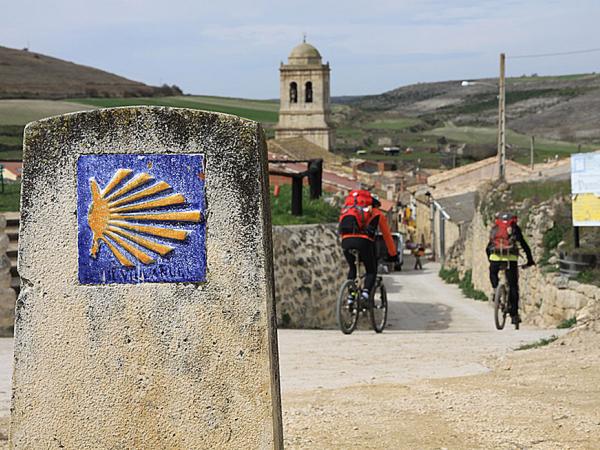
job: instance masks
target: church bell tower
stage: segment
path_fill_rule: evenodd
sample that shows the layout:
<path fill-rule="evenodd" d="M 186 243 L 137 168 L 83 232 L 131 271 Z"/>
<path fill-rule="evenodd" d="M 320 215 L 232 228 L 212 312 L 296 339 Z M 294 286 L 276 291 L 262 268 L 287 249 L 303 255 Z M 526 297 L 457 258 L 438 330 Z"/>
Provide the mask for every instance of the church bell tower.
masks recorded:
<path fill-rule="evenodd" d="M 329 151 L 333 149 L 335 137 L 333 128 L 330 121 L 330 70 L 329 63 L 322 64 L 322 59 L 318 49 L 304 41 L 292 50 L 288 58 L 288 63 L 280 65 L 280 104 L 279 119 L 275 135 L 276 139 L 302 136 L 307 140 Z"/>

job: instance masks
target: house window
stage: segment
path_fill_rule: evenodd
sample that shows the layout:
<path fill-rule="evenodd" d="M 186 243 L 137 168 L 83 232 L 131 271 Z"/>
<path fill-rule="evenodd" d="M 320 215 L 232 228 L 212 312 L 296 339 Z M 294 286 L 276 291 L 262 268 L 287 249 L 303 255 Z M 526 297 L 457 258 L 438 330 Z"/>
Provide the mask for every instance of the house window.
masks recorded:
<path fill-rule="evenodd" d="M 297 83 L 295 82 L 291 82 L 290 85 L 290 93 L 289 91 L 290 99 L 290 103 L 297 103 L 298 97 L 297 87 Z"/>
<path fill-rule="evenodd" d="M 313 95 L 312 82 L 308 81 L 310 82 L 306 82 L 305 87 L 305 102 L 308 103 L 312 103 L 313 99 Z"/>

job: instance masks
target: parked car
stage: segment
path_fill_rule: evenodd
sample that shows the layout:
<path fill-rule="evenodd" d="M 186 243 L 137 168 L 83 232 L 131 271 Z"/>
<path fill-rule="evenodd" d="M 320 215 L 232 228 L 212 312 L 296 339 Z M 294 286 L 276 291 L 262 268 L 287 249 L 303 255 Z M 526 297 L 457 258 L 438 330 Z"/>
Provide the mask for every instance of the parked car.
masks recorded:
<path fill-rule="evenodd" d="M 385 272 L 397 271 L 401 271 L 403 264 L 404 240 L 403 234 L 398 232 L 391 233 L 396 246 L 397 252 L 399 256 L 399 260 L 396 262 L 392 262 L 388 261 L 387 249 L 381 233 L 377 233 L 376 240 L 376 254 L 378 259 L 378 263 L 384 267 Z"/>

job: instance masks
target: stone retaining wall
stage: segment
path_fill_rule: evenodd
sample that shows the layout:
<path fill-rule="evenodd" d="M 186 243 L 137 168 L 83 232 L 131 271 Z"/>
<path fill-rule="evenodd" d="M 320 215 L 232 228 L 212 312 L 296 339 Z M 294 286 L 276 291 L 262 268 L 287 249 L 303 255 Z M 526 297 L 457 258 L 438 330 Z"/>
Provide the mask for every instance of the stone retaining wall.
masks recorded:
<path fill-rule="evenodd" d="M 275 282 L 278 326 L 285 328 L 335 328 L 335 303 L 339 287 L 346 277 L 346 267 L 336 231 L 336 224 L 314 225 L 279 226 L 273 227 Z M 16 297 L 14 290 L 10 288 L 10 262 L 6 256 L 6 250 L 8 246 L 8 238 L 5 232 L 6 220 L 0 214 L 0 336 L 12 336 L 14 321 L 14 309 Z"/>
<path fill-rule="evenodd" d="M 335 316 L 335 307 L 338 290 L 346 275 L 346 265 L 337 234 L 335 224 L 317 224 L 313 225 L 279 226 L 273 227 L 274 265 L 275 277 L 275 294 L 278 325 L 284 328 L 332 328 L 336 327 Z"/>
<path fill-rule="evenodd" d="M 520 270 L 520 309 L 522 317 L 527 323 L 548 327 L 556 326 L 563 321 L 577 317 L 578 321 L 587 319 L 590 311 L 595 309 L 594 304 L 600 304 L 600 288 L 570 280 L 556 272 L 548 272 L 548 267 L 534 267 Z M 485 223 L 482 213 L 478 209 L 468 229 L 464 240 L 459 241 L 452 249 L 445 266 L 457 268 L 462 275 L 469 269 L 472 273 L 472 281 L 475 288 L 489 294 L 492 289 L 489 280 L 489 265 L 485 252 L 485 248 L 488 242 L 490 225 Z M 553 227 L 554 208 L 558 205 L 560 199 L 555 199 L 550 202 L 531 207 L 528 222 L 524 233 L 536 261 L 540 262 L 543 252 L 542 240 L 545 233 Z"/>
<path fill-rule="evenodd" d="M 11 266 L 10 261 L 6 254 L 9 243 L 9 239 L 6 233 L 6 218 L 0 214 L 0 337 L 5 337 L 12 336 L 14 324 L 14 312 L 16 296 L 15 292 L 11 287 Z"/>

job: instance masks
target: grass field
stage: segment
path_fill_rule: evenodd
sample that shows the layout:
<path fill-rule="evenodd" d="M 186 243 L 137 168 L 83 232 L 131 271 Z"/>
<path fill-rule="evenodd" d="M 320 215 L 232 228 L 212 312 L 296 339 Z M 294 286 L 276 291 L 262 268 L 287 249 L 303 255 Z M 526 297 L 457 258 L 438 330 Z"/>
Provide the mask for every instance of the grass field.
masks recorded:
<path fill-rule="evenodd" d="M 585 74 L 577 74 L 561 75 L 539 76 L 532 76 L 510 77 L 506 78 L 507 85 L 513 84 L 521 82 L 530 82 L 551 81 L 563 81 L 578 80 L 585 79 L 591 77 L 593 77 L 597 74 L 591 73 Z"/>
<path fill-rule="evenodd" d="M 21 160 L 22 156 L 22 149 L 23 129 L 23 125 L 0 125 L 0 160 L 10 161 Z"/>
<path fill-rule="evenodd" d="M 236 115 L 245 118 L 263 123 L 276 123 L 278 119 L 278 103 L 271 101 L 262 101 L 203 96 L 178 96 L 173 97 L 133 98 L 100 98 L 72 99 L 68 101 L 95 107 L 101 108 L 125 106 L 148 105 L 156 106 L 179 107 L 211 111 Z"/>
<path fill-rule="evenodd" d="M 461 142 L 469 144 L 495 144 L 497 141 L 497 129 L 489 127 L 458 127 L 447 126 L 427 131 L 428 134 L 436 136 L 443 136 L 452 141 Z M 573 143 L 538 138 L 535 142 L 535 152 L 534 154 L 536 162 L 540 162 L 547 158 L 552 158 L 557 155 L 561 158 L 578 151 L 578 145 Z M 530 137 L 507 129 L 507 144 L 522 150 L 521 154 L 518 153 L 515 160 L 519 162 L 528 162 L 529 158 L 528 153 L 530 145 Z M 581 151 L 591 151 L 598 148 L 592 145 L 581 145 Z"/>
<path fill-rule="evenodd" d="M 399 118 L 397 119 L 387 119 L 377 120 L 370 122 L 366 123 L 363 127 L 367 129 L 394 130 L 401 130 L 406 129 L 412 127 L 416 125 L 422 124 L 422 121 L 416 118 Z"/>
<path fill-rule="evenodd" d="M 279 105 L 277 101 L 259 100 L 248 100 L 232 98 L 205 96 L 179 96 L 173 97 L 138 98 L 97 98 L 71 99 L 67 101 L 39 100 L 0 100 L 0 160 L 22 160 L 22 142 L 23 128 L 27 123 L 48 117 L 73 112 L 108 107 L 144 105 L 179 107 L 212 111 L 236 115 L 265 124 L 265 131 L 267 138 L 272 138 L 274 134 L 271 126 L 278 121 L 278 111 Z"/>
<path fill-rule="evenodd" d="M 0 192 L 0 211 L 20 211 L 20 193 L 21 183 L 4 183 L 4 192 Z"/>
<path fill-rule="evenodd" d="M 175 97 L 129 98 L 86 98 L 70 99 L 66 101 L 38 100 L 0 100 L 0 125 L 24 125 L 29 122 L 56 115 L 72 112 L 100 108 L 122 106 L 149 105 L 179 107 L 205 110 L 237 115 L 246 118 L 264 123 L 276 123 L 278 119 L 278 112 L 279 104 L 275 101 L 248 100 L 222 97 L 200 96 L 179 96 Z"/>
<path fill-rule="evenodd" d="M 273 187 L 271 187 L 271 202 L 272 224 L 277 225 L 309 224 L 314 223 L 328 223 L 337 221 L 339 214 L 339 209 L 332 206 L 321 199 L 313 200 L 309 199 L 309 189 L 305 186 L 303 190 L 303 216 L 293 216 L 291 213 L 291 185 L 281 185 L 278 198 L 273 196 Z"/>
<path fill-rule="evenodd" d="M 558 181 L 552 180 L 546 180 L 542 181 L 536 181 L 516 183 L 511 185 L 511 199 L 516 202 L 521 202 L 528 198 L 535 204 L 545 202 L 554 197 L 560 197 L 569 195 L 571 191 L 571 184 L 570 180 L 562 180 Z"/>
<path fill-rule="evenodd" d="M 225 97 L 192 95 L 192 96 L 175 97 L 183 101 L 188 100 L 201 103 L 226 106 L 231 107 L 241 107 L 249 109 L 254 109 L 274 112 L 278 112 L 279 108 L 279 102 L 275 100 L 259 100 L 245 99 Z"/>
<path fill-rule="evenodd" d="M 93 106 L 70 102 L 63 101 L 43 100 L 0 100 L 0 125 L 18 125 L 22 126 L 32 121 L 52 116 L 83 110 L 96 109 Z"/>

